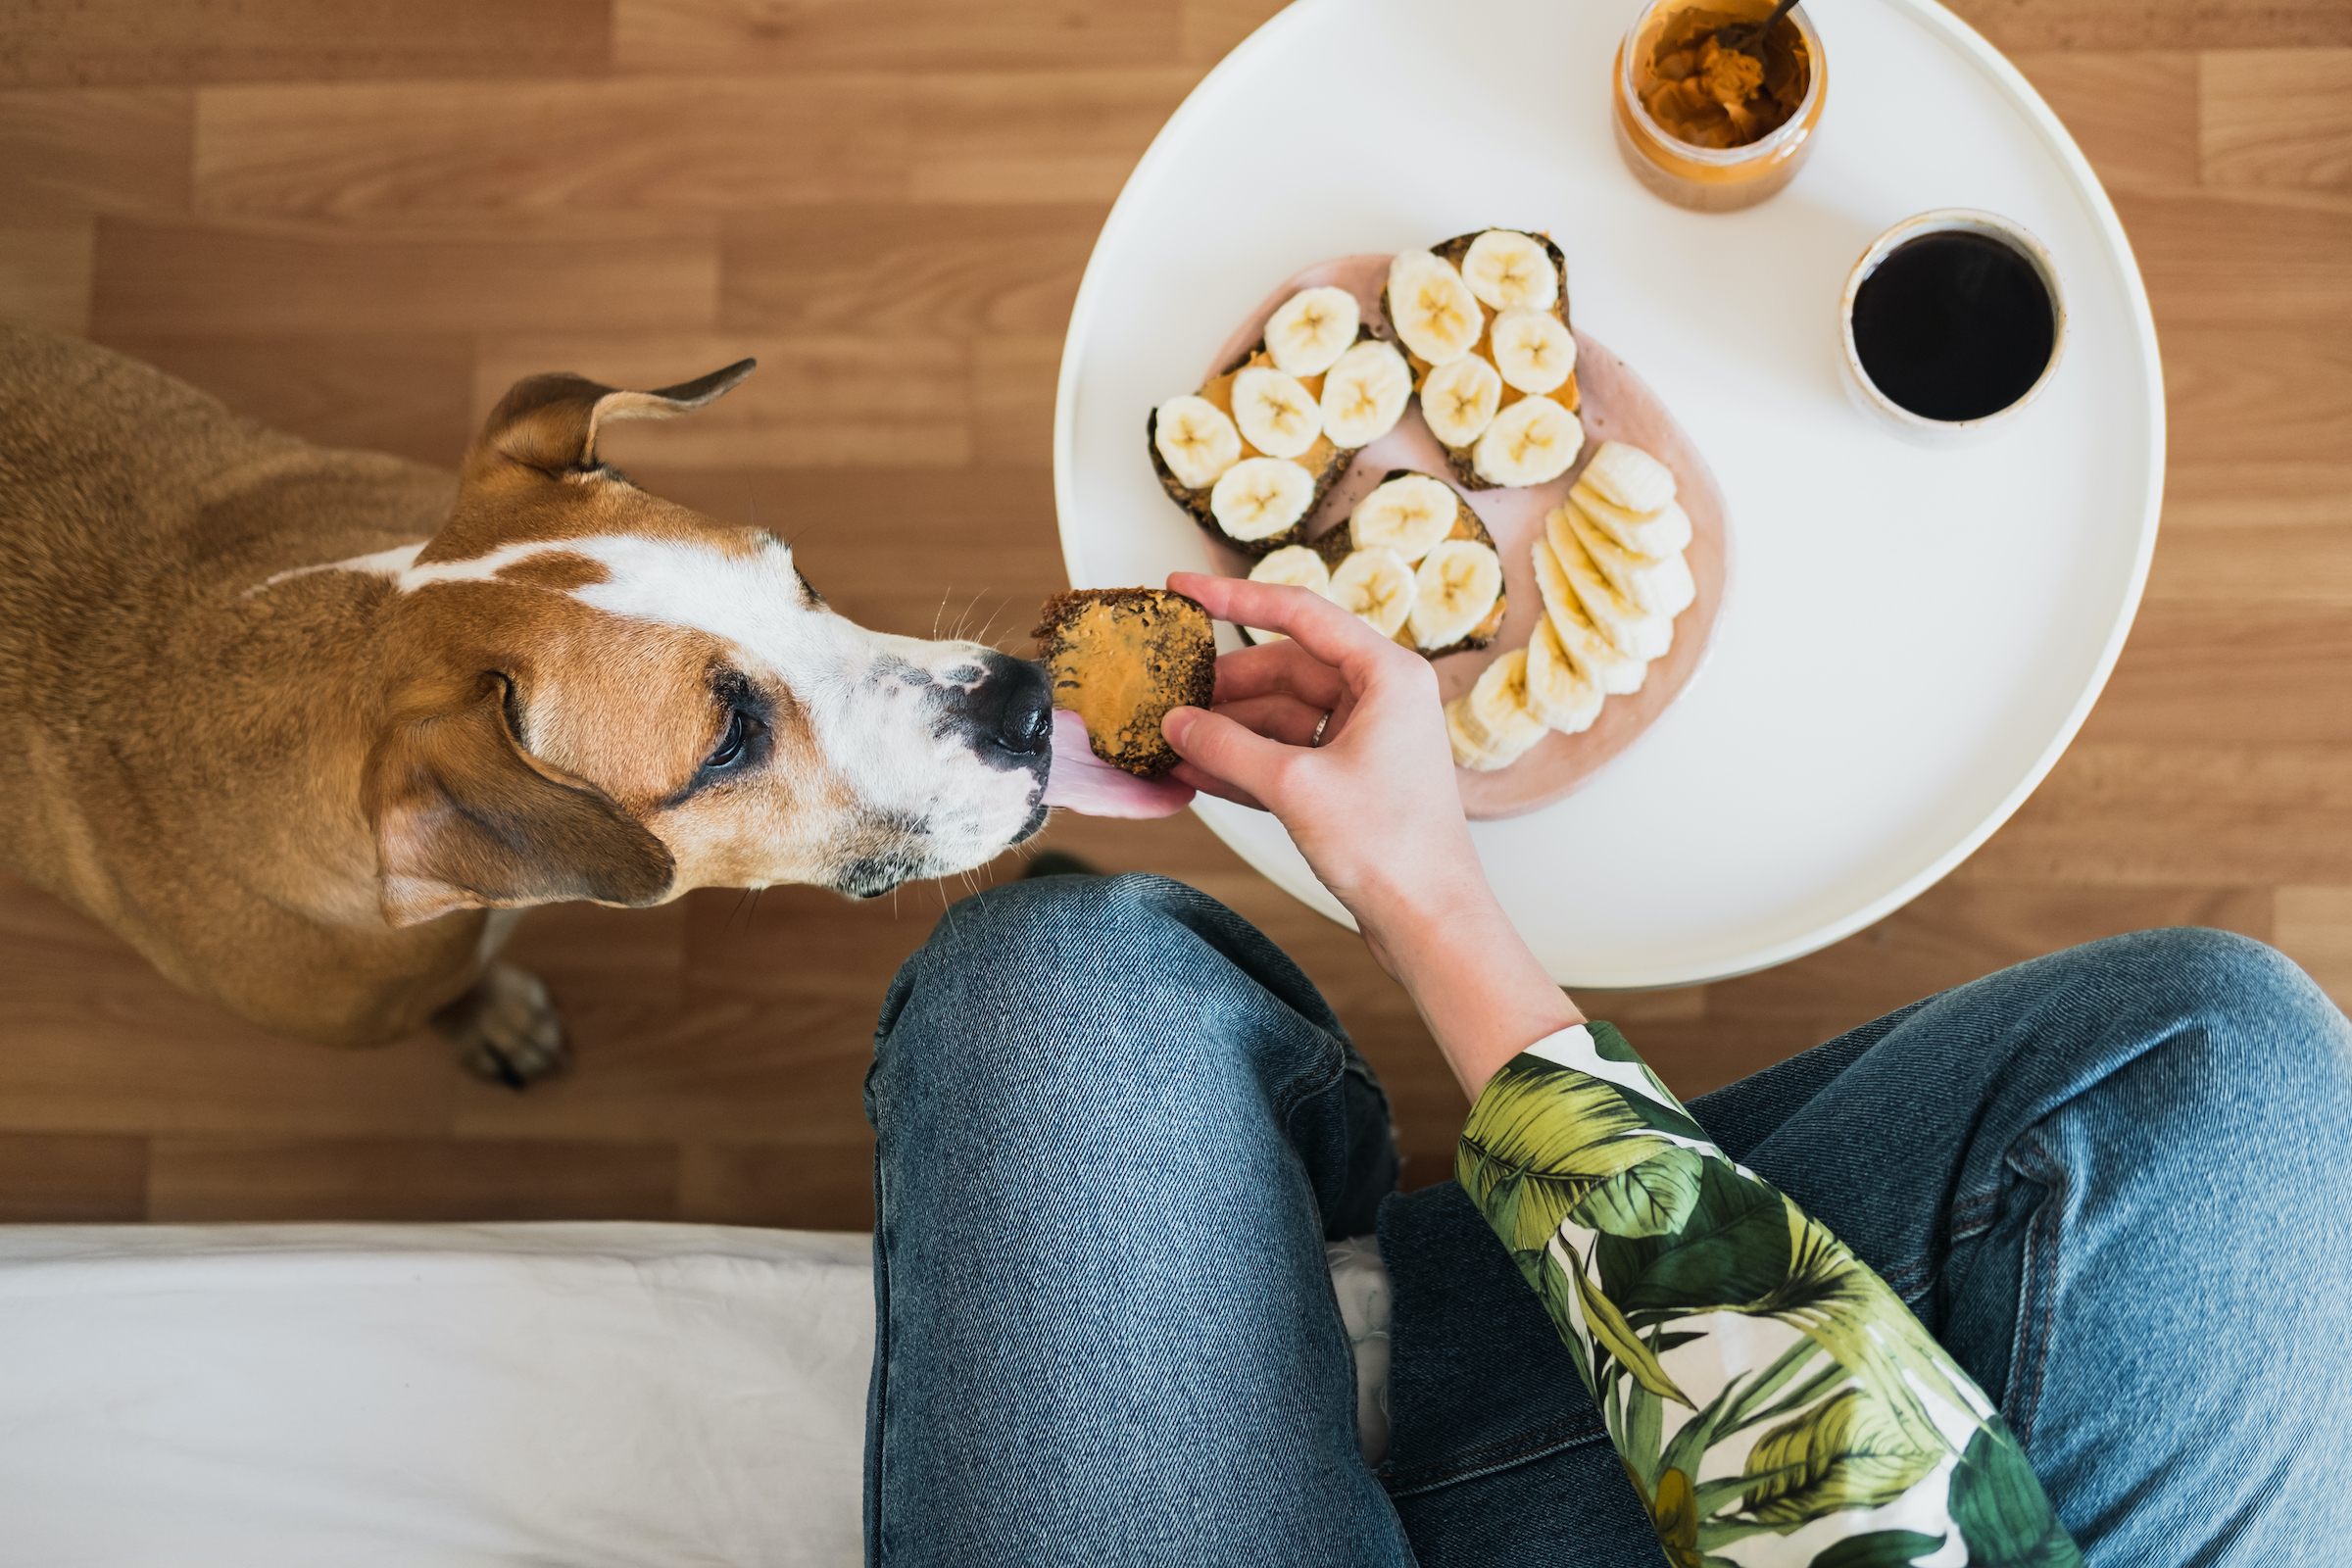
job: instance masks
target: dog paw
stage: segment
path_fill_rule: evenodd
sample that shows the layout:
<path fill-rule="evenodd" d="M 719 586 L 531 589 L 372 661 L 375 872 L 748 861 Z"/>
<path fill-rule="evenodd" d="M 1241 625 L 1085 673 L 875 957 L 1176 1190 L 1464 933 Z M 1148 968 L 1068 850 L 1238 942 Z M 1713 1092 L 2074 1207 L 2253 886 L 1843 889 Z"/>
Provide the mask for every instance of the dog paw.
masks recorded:
<path fill-rule="evenodd" d="M 434 1024 L 452 1043 L 458 1063 L 472 1075 L 518 1090 L 561 1071 L 568 1064 L 564 1026 L 544 985 L 537 977 L 510 963 L 495 960 L 471 989 L 435 1014 Z"/>

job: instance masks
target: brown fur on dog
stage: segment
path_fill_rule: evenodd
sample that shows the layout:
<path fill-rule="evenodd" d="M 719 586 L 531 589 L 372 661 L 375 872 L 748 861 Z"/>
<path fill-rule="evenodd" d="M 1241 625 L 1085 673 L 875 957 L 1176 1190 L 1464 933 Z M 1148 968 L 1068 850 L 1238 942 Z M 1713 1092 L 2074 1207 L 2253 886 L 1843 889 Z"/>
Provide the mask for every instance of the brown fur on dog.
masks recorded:
<path fill-rule="evenodd" d="M 161 372 L 85 343 L 0 325 L 0 861 L 117 931 L 173 980 L 285 1035 L 347 1046 L 407 1034 L 476 986 L 508 925 L 487 912 L 572 898 L 639 906 L 702 886 L 813 881 L 858 895 L 979 863 L 1043 821 L 1043 675 L 977 646 L 883 637 L 833 615 L 772 536 L 717 522 L 640 491 L 596 456 L 604 419 L 687 413 L 740 382 L 751 362 L 656 393 L 616 390 L 570 374 L 528 377 L 498 405 L 456 477 L 385 456 L 322 450 L 257 425 Z M 499 993 L 521 1017 L 536 984 L 519 978 Z"/>

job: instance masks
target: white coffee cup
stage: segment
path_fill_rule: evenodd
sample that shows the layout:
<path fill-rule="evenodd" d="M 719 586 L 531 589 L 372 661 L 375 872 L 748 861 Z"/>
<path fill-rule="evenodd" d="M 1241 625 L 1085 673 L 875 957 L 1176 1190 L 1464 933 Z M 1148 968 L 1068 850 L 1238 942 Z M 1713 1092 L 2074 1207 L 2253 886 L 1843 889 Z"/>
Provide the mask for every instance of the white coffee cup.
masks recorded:
<path fill-rule="evenodd" d="M 1839 306 L 1842 378 L 1850 401 L 1866 416 L 1915 444 L 1937 447 L 1963 446 L 1987 438 L 2014 419 L 2037 398 L 2058 368 L 2067 338 L 2067 315 L 2057 273 L 2046 247 L 2032 233 L 2009 220 L 1979 210 L 1954 208 L 1930 211 L 1902 220 L 1875 238 L 1847 275 Z M 2008 247 L 2033 265 L 2047 293 L 2053 316 L 2053 337 L 2049 358 L 2039 375 L 2020 398 L 1992 414 L 1966 420 L 1933 419 L 1896 404 L 1875 385 L 1862 366 L 1854 336 L 1853 314 L 1861 285 L 1897 247 L 1926 234 L 1953 231 L 1981 234 Z"/>

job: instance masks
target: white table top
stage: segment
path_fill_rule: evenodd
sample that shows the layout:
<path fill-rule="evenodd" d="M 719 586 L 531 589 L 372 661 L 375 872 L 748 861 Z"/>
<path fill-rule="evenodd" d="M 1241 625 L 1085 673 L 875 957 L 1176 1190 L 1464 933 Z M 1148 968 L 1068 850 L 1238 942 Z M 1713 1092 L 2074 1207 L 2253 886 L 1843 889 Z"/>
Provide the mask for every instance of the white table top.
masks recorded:
<path fill-rule="evenodd" d="M 1156 486 L 1142 437 L 1149 409 L 1197 383 L 1207 357 L 1274 282 L 1324 256 L 1424 245 L 1488 224 L 1548 230 L 1568 254 L 1574 320 L 1625 357 L 1689 429 L 1730 497 L 1733 575 L 1708 662 L 1658 723 L 1576 796 L 1527 817 L 1473 826 L 1482 857 L 1510 914 L 1554 977 L 1571 988 L 1643 988 L 1700 983 L 1784 961 L 1847 935 L 1918 895 L 1992 833 L 2055 762 L 2102 686 L 2135 612 L 2154 541 L 2165 453 L 2161 370 L 2143 287 L 2114 212 L 2071 138 L 2011 66 L 1933 0 L 1808 0 L 1830 71 L 1830 98 L 1811 161 L 1788 191 L 1743 215 L 1686 214 L 1642 191 L 1610 141 L 1608 68 L 1634 0 L 1299 0 L 1232 54 L 1181 106 L 1131 177 L 1097 244 L 1071 319 L 1056 409 L 1055 486 L 1065 560 L 1076 586 L 1150 584 L 1207 564 L 1200 535 Z M 1989 444 L 1951 452 L 1906 446 L 1851 411 L 1838 384 L 1837 304 L 1846 271 L 1876 233 L 1912 213 L 1953 205 L 2000 212 L 2038 234 L 2055 258 L 2070 314 L 2066 361 L 2038 402 Z M 1261 873 L 1335 919 L 1347 918 L 1271 818 L 1204 798 L 1197 811 Z"/>

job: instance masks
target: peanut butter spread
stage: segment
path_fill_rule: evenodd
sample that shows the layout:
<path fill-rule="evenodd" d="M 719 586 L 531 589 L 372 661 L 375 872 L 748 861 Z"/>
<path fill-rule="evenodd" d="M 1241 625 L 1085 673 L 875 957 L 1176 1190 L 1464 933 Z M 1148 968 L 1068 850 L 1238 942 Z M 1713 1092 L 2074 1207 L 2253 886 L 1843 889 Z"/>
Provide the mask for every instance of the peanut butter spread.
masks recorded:
<path fill-rule="evenodd" d="M 1674 14 L 1665 24 L 1647 61 L 1637 70 L 1636 88 L 1645 111 L 1669 136 L 1692 146 L 1720 150 L 1750 145 L 1783 126 L 1801 105 L 1809 83 L 1810 62 L 1800 30 L 1785 17 L 1763 40 L 1763 60 L 1719 46 L 1716 34 L 1722 29 L 1759 19 L 1695 7 Z"/>
<path fill-rule="evenodd" d="M 1135 589 L 1063 593 L 1049 601 L 1037 634 L 1052 679 L 1055 707 L 1075 711 L 1084 722 L 1092 751 L 1104 761 L 1142 777 L 1163 772 L 1179 760 L 1160 732 L 1167 710 L 1178 706 L 1206 706 L 1213 691 L 1215 648 L 1212 623 L 1200 606 L 1181 596 L 1161 591 Z"/>

